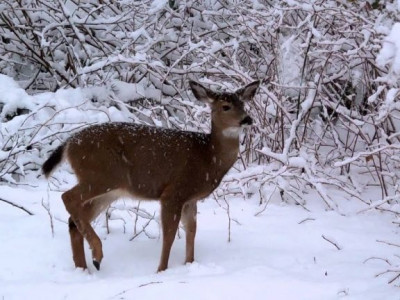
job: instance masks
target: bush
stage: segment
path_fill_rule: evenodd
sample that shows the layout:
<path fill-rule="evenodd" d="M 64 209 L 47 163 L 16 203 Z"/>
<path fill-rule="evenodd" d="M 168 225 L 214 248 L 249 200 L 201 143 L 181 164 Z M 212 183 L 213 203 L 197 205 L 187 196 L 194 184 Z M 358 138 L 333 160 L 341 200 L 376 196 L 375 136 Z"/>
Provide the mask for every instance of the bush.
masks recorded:
<path fill-rule="evenodd" d="M 394 69 L 398 57 L 390 55 L 389 43 L 384 43 L 399 20 L 396 4 L 392 1 L 378 1 L 386 9 L 374 9 L 373 2 L 338 1 L 141 1 L 5 0 L 0 5 L 0 29 L 2 40 L 0 44 L 0 71 L 16 79 L 22 87 L 30 93 L 41 91 L 58 91 L 52 96 L 45 94 L 34 97 L 34 104 L 4 108 L 9 101 L 0 99 L 3 103 L 2 152 L 2 180 L 16 182 L 30 172 L 36 173 L 46 153 L 55 147 L 70 131 L 93 122 L 124 119 L 149 124 L 196 130 L 206 130 L 204 108 L 186 100 L 188 79 L 195 79 L 230 91 L 257 78 L 263 81 L 258 96 L 248 109 L 257 122 L 243 139 L 241 157 L 236 167 L 241 173 L 231 172 L 216 194 L 221 195 L 238 191 L 248 196 L 272 184 L 281 195 L 305 206 L 302 195 L 310 186 L 317 191 L 329 209 L 337 209 L 337 205 L 325 188 L 331 186 L 374 207 L 389 207 L 398 202 L 399 137 L 397 133 L 399 125 L 398 118 L 399 73 Z M 381 187 L 381 202 L 361 199 L 360 193 L 376 183 Z M 64 97 L 63 90 L 70 87 L 76 88 L 70 104 Z M 100 113 L 88 117 L 87 112 L 94 110 Z M 379 61 L 375 60 L 384 44 Z"/>

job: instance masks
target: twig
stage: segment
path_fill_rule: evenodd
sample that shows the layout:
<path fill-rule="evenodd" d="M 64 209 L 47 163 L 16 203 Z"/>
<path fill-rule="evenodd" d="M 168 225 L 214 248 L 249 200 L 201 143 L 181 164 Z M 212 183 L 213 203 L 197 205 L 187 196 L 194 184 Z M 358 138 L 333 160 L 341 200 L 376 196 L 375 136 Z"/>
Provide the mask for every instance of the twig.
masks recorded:
<path fill-rule="evenodd" d="M 220 207 L 227 212 L 228 222 L 228 242 L 232 241 L 231 240 L 231 223 L 232 219 L 230 215 L 230 207 L 229 203 L 226 199 L 226 194 L 222 195 L 221 198 L 222 196 L 226 205 L 226 207 L 222 206 L 219 202 L 218 200 L 218 196 L 215 191 L 214 193 L 213 191 L 213 195 L 216 202 L 219 206 Z M 240 223 L 236 220 L 234 220 L 236 223 L 240 225 Z"/>
<path fill-rule="evenodd" d="M 392 283 L 399 278 L 400 278 L 400 269 L 395 269 L 391 270 L 389 269 L 385 271 L 377 274 L 376 273 L 375 277 L 378 277 L 388 273 L 398 273 L 397 275 L 388 281 L 388 284 L 391 284 Z"/>
<path fill-rule="evenodd" d="M 108 206 L 108 209 L 107 207 L 105 215 L 106 221 L 105 219 L 106 223 L 107 234 L 110 234 L 109 223 L 110 214 L 109 209 L 110 211 L 110 206 Z"/>
<path fill-rule="evenodd" d="M 383 243 L 391 246 L 400 247 L 400 245 L 398 244 L 396 244 L 389 242 L 381 240 L 376 240 L 376 242 Z"/>
<path fill-rule="evenodd" d="M 42 198 L 41 204 L 43 208 L 47 211 L 50 221 L 50 222 L 52 237 L 54 237 L 54 226 L 53 219 L 50 209 L 49 202 L 45 203 L 44 204 L 44 199 Z"/>
<path fill-rule="evenodd" d="M 333 245 L 338 249 L 336 250 L 341 250 L 343 249 L 339 246 L 338 245 L 338 244 L 332 241 L 323 235 L 322 234 L 322 238 Z"/>
<path fill-rule="evenodd" d="M 139 216 L 139 214 L 137 213 L 135 213 L 134 229 L 134 234 L 136 237 L 137 233 L 137 224 Z M 137 212 L 140 208 L 141 201 L 139 199 L 137 207 L 136 211 L 137 209 Z M 134 238 L 133 236 L 132 240 Z"/>
<path fill-rule="evenodd" d="M 29 215 L 35 215 L 27 209 L 10 201 L 8 200 L 6 200 L 2 198 L 0 198 L 0 201 L 4 202 L 15 207 L 20 209 L 24 211 Z"/>
<path fill-rule="evenodd" d="M 144 232 L 149 238 L 151 238 L 146 232 L 145 230 L 149 225 L 152 220 L 154 220 L 155 214 L 155 212 L 154 212 L 152 217 L 148 219 L 148 220 L 145 225 L 143 225 L 141 230 L 137 232 L 136 231 L 136 225 L 135 228 L 135 233 L 131 239 L 130 237 L 130 241 L 131 241 L 141 234 L 142 233 Z M 135 215 L 138 216 L 138 215 L 139 214 Z"/>
<path fill-rule="evenodd" d="M 231 242 L 231 224 L 230 207 L 229 203 L 226 199 L 226 197 L 224 194 L 224 201 L 226 204 L 226 210 L 228 218 L 228 242 Z"/>
<path fill-rule="evenodd" d="M 266 209 L 269 203 L 277 188 L 277 186 L 275 186 L 274 191 L 271 193 L 270 194 L 262 209 L 253 216 L 258 216 L 263 213 Z M 261 193 L 262 193 L 260 188 L 260 198 L 262 197 Z"/>
<path fill-rule="evenodd" d="M 154 284 L 160 284 L 164 282 L 160 281 L 154 281 L 156 282 L 151 282 L 139 285 L 138 287 L 141 288 L 139 287 L 143 287 Z"/>
<path fill-rule="evenodd" d="M 364 264 L 370 260 L 381 260 L 385 262 L 389 265 L 391 266 L 392 265 L 388 259 L 377 257 L 370 257 L 363 261 Z"/>
<path fill-rule="evenodd" d="M 308 221 L 314 221 L 317 219 L 311 218 L 306 218 L 301 221 L 297 223 L 300 224 L 301 224 Z"/>
<path fill-rule="evenodd" d="M 400 278 L 400 270 L 397 270 L 398 273 L 395 277 L 388 281 L 388 285 L 389 284 L 393 283 L 396 279 Z M 396 272 L 396 270 L 393 271 Z"/>

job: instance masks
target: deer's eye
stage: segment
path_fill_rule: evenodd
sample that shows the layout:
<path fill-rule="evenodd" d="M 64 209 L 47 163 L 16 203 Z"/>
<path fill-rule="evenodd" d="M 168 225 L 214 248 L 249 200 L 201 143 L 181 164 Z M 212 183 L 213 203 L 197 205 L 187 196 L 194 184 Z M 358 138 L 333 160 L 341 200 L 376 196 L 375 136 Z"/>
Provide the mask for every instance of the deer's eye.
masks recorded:
<path fill-rule="evenodd" d="M 232 108 L 228 105 L 223 105 L 222 108 L 224 111 L 227 111 L 231 109 Z"/>

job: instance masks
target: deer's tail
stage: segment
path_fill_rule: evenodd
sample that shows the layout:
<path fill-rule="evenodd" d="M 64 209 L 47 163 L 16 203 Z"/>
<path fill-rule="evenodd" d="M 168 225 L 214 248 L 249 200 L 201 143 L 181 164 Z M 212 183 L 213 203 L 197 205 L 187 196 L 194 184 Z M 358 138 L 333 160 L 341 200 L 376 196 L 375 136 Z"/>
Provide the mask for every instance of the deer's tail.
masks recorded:
<path fill-rule="evenodd" d="M 54 169 L 60 164 L 63 159 L 63 155 L 65 148 L 66 144 L 64 143 L 55 149 L 48 159 L 45 161 L 42 167 L 42 171 L 44 175 L 48 178 Z"/>

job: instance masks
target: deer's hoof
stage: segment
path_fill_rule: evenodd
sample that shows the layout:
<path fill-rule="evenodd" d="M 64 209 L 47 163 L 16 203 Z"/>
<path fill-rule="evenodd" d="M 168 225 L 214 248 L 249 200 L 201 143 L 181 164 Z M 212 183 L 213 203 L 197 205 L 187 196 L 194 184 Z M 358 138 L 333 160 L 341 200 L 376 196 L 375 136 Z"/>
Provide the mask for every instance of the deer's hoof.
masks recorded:
<path fill-rule="evenodd" d="M 95 260 L 93 260 L 93 264 L 98 271 L 100 270 L 100 262 L 99 262 Z"/>

